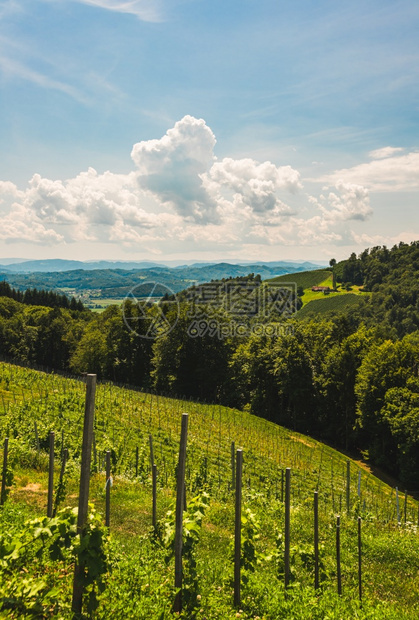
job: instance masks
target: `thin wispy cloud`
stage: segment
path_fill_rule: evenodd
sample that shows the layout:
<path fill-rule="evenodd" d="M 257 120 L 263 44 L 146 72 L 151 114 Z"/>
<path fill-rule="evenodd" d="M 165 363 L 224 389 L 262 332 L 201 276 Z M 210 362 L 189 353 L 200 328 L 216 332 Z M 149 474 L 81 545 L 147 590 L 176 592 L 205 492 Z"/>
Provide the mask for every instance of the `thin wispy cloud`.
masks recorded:
<path fill-rule="evenodd" d="M 89 100 L 83 93 L 73 86 L 32 69 L 19 61 L 4 56 L 0 56 L 0 70 L 6 78 L 16 78 L 30 82 L 45 89 L 58 91 L 64 93 L 78 102 L 84 104 L 89 103 Z"/>
<path fill-rule="evenodd" d="M 62 93 L 84 106 L 94 106 L 97 101 L 119 101 L 124 97 L 124 93 L 115 85 L 109 82 L 103 74 L 96 71 L 90 70 L 79 72 L 77 63 L 69 61 L 65 62 L 62 56 L 58 53 L 53 56 L 47 56 L 38 49 L 31 48 L 23 42 L 4 36 L 0 36 L 0 74 L 10 81 L 14 80 L 23 81 L 41 88 Z"/>
<path fill-rule="evenodd" d="M 412 191 L 419 189 L 419 152 L 411 152 L 404 155 L 398 155 L 399 149 L 395 148 L 385 147 L 385 148 L 374 151 L 376 158 L 370 162 L 357 165 L 351 168 L 337 170 L 331 174 L 321 177 L 318 181 L 334 184 L 341 182 L 352 183 L 359 183 L 373 191 L 378 192 Z"/>
<path fill-rule="evenodd" d="M 21 3 L 16 0 L 6 0 L 1 4 L 0 9 L 0 19 L 4 18 L 15 13 L 22 12 L 22 8 Z"/>
<path fill-rule="evenodd" d="M 385 147 L 371 151 L 370 151 L 369 155 L 371 159 L 384 159 L 392 156 L 398 153 L 402 153 L 404 149 L 400 147 L 393 147 L 387 146 L 389 147 Z"/>
<path fill-rule="evenodd" d="M 163 8 L 160 0 L 133 0 L 129 1 L 119 0 L 72 0 L 76 2 L 115 12 L 135 15 L 135 16 L 141 20 L 149 22 L 159 22 L 163 20 Z"/>

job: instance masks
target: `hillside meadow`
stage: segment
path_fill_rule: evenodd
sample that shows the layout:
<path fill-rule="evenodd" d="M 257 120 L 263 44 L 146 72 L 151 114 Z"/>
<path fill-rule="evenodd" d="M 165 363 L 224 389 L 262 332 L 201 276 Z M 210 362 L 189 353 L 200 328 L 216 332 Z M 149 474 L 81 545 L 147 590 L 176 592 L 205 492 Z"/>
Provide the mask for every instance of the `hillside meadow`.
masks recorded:
<path fill-rule="evenodd" d="M 285 284 L 293 282 L 299 290 L 299 295 L 302 301 L 302 306 L 297 315 L 298 318 L 314 317 L 331 312 L 341 312 L 358 305 L 362 297 L 367 297 L 368 293 L 363 291 L 359 285 L 351 284 L 348 288 L 339 283 L 334 290 L 332 272 L 330 269 L 318 269 L 310 271 L 286 275 L 266 280 L 267 283 Z M 315 286 L 322 286 L 330 288 L 330 292 L 326 295 L 320 291 L 314 291 L 310 290 Z M 311 302 L 316 302 L 313 306 Z M 309 308 L 306 307 L 310 304 Z"/>
<path fill-rule="evenodd" d="M 171 618 L 174 598 L 173 517 L 181 415 L 189 413 L 186 482 L 187 510 L 184 514 L 184 606 L 181 617 L 210 619 L 341 618 L 415 618 L 419 612 L 419 567 L 418 502 L 374 477 L 362 464 L 350 460 L 349 511 L 347 504 L 347 457 L 307 436 L 292 432 L 251 414 L 220 406 L 179 400 L 104 383 L 98 385 L 96 395 L 95 432 L 91 478 L 91 526 L 96 534 L 90 539 L 92 572 L 88 588 L 90 595 L 81 618 Z M 74 555 L 77 551 L 72 508 L 77 505 L 85 386 L 84 381 L 0 363 L 0 438 L 9 437 L 8 497 L 0 511 L 0 610 L 3 618 L 70 618 Z M 233 560 L 234 506 L 232 450 L 243 449 L 242 594 L 240 606 L 233 606 Z M 284 588 L 284 469 L 291 468 L 291 583 Z M 49 432 L 55 432 L 55 521 L 46 519 Z M 320 588 L 314 589 L 313 498 L 319 492 Z M 109 449 L 111 458 L 111 514 L 109 530 L 103 526 L 106 482 L 104 454 Z M 151 462 L 150 445 L 157 468 L 157 525 L 152 528 Z M 340 516 L 342 595 L 337 595 L 336 516 Z M 357 527 L 359 515 L 362 523 L 362 601 L 359 600 Z M 64 448 L 69 454 L 61 486 L 58 482 Z"/>

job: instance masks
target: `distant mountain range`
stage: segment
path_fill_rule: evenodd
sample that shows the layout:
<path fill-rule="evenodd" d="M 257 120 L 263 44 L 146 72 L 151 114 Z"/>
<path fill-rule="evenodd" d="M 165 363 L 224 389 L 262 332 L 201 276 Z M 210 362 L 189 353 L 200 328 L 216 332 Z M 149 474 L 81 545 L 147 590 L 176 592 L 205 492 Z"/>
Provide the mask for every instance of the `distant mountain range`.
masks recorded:
<path fill-rule="evenodd" d="M 251 273 L 258 274 L 265 279 L 287 274 L 318 269 L 321 265 L 309 262 L 290 262 L 284 261 L 241 264 L 233 264 L 228 262 L 214 263 L 197 263 L 189 265 L 178 265 L 174 267 L 147 262 L 128 262 L 108 261 L 88 262 L 60 260 L 29 261 L 0 266 L 0 281 L 5 279 L 12 287 L 22 290 L 29 288 L 44 289 L 79 296 L 87 303 L 95 303 L 94 299 L 121 299 L 141 283 L 154 282 L 165 286 L 171 291 L 176 293 L 189 287 L 193 284 L 200 284 L 216 280 L 246 276 Z"/>
<path fill-rule="evenodd" d="M 187 268 L 202 268 L 219 264 L 236 265 L 250 267 L 257 264 L 253 261 L 243 261 L 231 259 L 216 261 L 169 261 L 157 262 L 145 260 L 141 261 L 83 261 L 59 259 L 31 260 L 21 259 L 0 259 L 0 270 L 15 273 L 47 273 L 77 270 L 104 270 L 108 269 L 137 270 L 160 268 L 182 269 Z M 310 261 L 258 261 L 257 266 L 261 265 L 275 269 L 306 270 L 316 269 L 328 263 L 320 261 L 315 263 Z"/>
<path fill-rule="evenodd" d="M 0 267 L 3 271 L 3 265 L 7 271 L 18 273 L 22 273 L 61 272 L 75 270 L 85 270 L 87 271 L 101 269 L 145 269 L 155 267 L 165 267 L 165 265 L 148 261 L 83 261 L 56 259 L 36 260 L 24 260 L 13 263 L 6 260 L 0 259 Z"/>

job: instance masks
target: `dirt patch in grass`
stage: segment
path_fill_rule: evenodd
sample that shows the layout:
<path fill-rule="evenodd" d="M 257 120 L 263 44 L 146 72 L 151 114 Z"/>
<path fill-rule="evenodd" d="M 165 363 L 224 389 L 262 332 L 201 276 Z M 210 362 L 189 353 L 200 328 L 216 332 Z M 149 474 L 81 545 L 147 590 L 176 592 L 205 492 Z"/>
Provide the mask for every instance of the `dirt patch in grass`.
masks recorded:
<path fill-rule="evenodd" d="M 42 493 L 47 493 L 47 490 L 41 488 L 41 485 L 38 483 L 28 483 L 26 486 L 19 488 L 15 490 L 15 493 L 27 492 Z"/>
<path fill-rule="evenodd" d="M 22 502 L 36 511 L 42 513 L 46 512 L 47 491 L 41 488 L 39 484 L 35 483 L 31 483 L 19 489 L 13 489 L 10 498 L 14 503 L 18 504 Z"/>
<path fill-rule="evenodd" d="M 398 487 L 402 488 L 402 486 L 397 480 L 388 474 L 380 468 L 374 465 L 359 459 L 353 459 L 356 464 L 362 469 L 373 475 L 390 486 L 393 487 L 400 486 Z"/>
<path fill-rule="evenodd" d="M 308 447 L 313 448 L 315 447 L 312 443 L 308 442 L 305 438 L 294 436 L 292 435 L 291 437 L 293 441 L 297 441 L 307 446 Z"/>

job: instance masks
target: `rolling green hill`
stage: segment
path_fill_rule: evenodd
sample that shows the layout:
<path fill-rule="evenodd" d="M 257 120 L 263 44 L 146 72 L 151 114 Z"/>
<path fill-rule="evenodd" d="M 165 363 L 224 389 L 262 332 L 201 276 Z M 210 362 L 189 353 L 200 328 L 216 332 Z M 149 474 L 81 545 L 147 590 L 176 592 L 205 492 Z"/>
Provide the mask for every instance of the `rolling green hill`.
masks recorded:
<path fill-rule="evenodd" d="M 320 314 L 343 310 L 347 308 L 355 306 L 359 303 L 359 286 L 352 287 L 352 292 L 347 291 L 338 286 L 337 291 L 330 292 L 330 296 L 325 296 L 323 292 L 318 292 L 310 290 L 314 286 L 328 286 L 332 289 L 332 279 L 331 270 L 327 269 L 316 270 L 281 276 L 265 281 L 267 282 L 284 283 L 291 282 L 295 282 L 297 286 L 303 288 L 303 297 L 302 295 L 303 306 L 297 313 L 298 318 L 313 317 Z"/>
<path fill-rule="evenodd" d="M 317 270 L 288 274 L 265 280 L 266 282 L 285 283 L 290 283 L 288 282 L 296 283 L 297 287 L 301 287 L 304 289 L 308 289 L 314 286 L 320 285 L 325 279 L 329 277 L 331 273 L 329 269 L 317 269 Z"/>
<path fill-rule="evenodd" d="M 352 307 L 362 304 L 363 297 L 352 293 L 338 295 L 326 296 L 321 299 L 314 299 L 302 307 L 298 312 L 296 316 L 300 319 L 305 318 L 313 318 L 320 315 L 325 319 L 324 315 L 336 312 L 344 311 Z"/>
<path fill-rule="evenodd" d="M 358 296 L 362 293 L 359 286 L 352 286 L 350 291 L 343 289 L 339 284 L 336 291 L 332 291 L 326 296 L 323 292 L 313 291 L 311 290 L 313 286 L 329 286 L 331 290 L 333 285 L 332 278 L 332 274 L 330 269 L 321 269 L 317 270 L 285 275 L 268 280 L 266 282 L 284 283 L 291 282 L 295 282 L 297 286 L 303 288 L 303 293 L 302 298 L 303 306 L 297 313 L 297 318 L 313 318 L 318 315 L 322 315 L 338 311 L 342 311 L 357 306 L 362 298 Z"/>
<path fill-rule="evenodd" d="M 210 620 L 295 618 L 300 619 L 380 618 L 396 620 L 417 617 L 419 610 L 417 571 L 419 564 L 419 541 L 417 534 L 418 503 L 407 496 L 405 500 L 356 461 L 350 461 L 347 487 L 347 457 L 309 437 L 285 429 L 249 414 L 219 406 L 176 400 L 105 384 L 97 386 L 94 448 L 90 499 L 103 519 L 106 482 L 104 471 L 104 452 L 110 449 L 113 481 L 111 492 L 111 535 L 103 549 L 109 570 L 94 618 L 143 619 L 165 620 L 172 617 L 174 567 L 170 539 L 174 513 L 167 513 L 174 498 L 181 413 L 189 413 L 186 489 L 188 507 L 185 522 L 184 567 L 184 618 L 206 618 Z M 14 480 L 10 495 L 0 513 L 0 612 L 4 618 L 26 617 L 15 610 L 38 608 L 36 617 L 69 619 L 73 570 L 70 551 L 51 559 L 47 542 L 55 537 L 54 521 L 34 525 L 23 520 L 45 514 L 49 431 L 55 431 L 56 479 L 64 447 L 69 449 L 67 472 L 60 493 L 62 505 L 77 505 L 85 383 L 0 363 L 0 436 L 9 436 L 9 486 L 13 472 Z M 234 507 L 233 474 L 231 465 L 232 443 L 243 450 L 242 590 L 240 608 L 232 605 Z M 284 592 L 284 468 L 291 468 L 291 586 Z M 319 500 L 320 550 L 320 590 L 314 591 L 313 495 L 316 490 Z M 157 470 L 157 531 L 151 530 L 150 436 Z M 358 515 L 362 518 L 363 606 L 358 603 L 357 537 Z M 336 594 L 336 516 L 340 513 L 342 596 Z M 96 567 L 94 553 L 89 561 Z"/>

